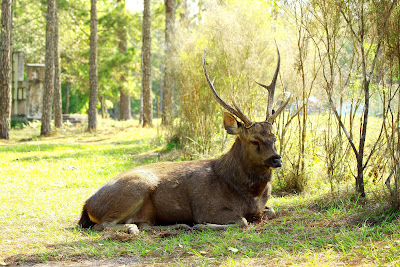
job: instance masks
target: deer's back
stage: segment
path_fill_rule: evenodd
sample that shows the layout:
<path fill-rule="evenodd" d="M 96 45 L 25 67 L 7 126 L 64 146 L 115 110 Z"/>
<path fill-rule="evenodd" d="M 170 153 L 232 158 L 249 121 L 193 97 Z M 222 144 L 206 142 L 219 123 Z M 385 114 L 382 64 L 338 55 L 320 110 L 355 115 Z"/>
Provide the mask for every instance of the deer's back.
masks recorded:
<path fill-rule="evenodd" d="M 145 211 L 152 214 L 141 214 L 140 212 L 136 215 L 135 220 L 147 220 L 151 215 L 151 223 L 175 223 L 175 221 L 192 221 L 192 216 L 190 195 L 194 188 L 212 176 L 211 169 L 206 166 L 210 164 L 210 160 L 202 161 L 164 162 L 151 164 L 134 168 L 126 171 L 111 179 L 95 192 L 86 202 L 85 206 L 88 212 L 97 222 L 108 221 L 118 221 L 122 223 L 120 219 L 125 213 L 128 218 L 132 212 L 138 212 L 133 210 L 137 205 L 145 206 Z"/>

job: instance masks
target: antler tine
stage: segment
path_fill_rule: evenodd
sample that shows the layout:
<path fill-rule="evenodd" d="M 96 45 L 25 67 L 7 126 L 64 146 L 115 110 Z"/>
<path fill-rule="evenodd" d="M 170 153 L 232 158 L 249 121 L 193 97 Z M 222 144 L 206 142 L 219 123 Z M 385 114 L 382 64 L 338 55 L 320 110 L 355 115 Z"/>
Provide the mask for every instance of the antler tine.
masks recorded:
<path fill-rule="evenodd" d="M 278 58 L 277 66 L 272 80 L 269 86 L 260 83 L 256 81 L 257 84 L 267 89 L 268 91 L 268 101 L 266 115 L 266 120 L 268 120 L 271 115 L 272 117 L 272 108 L 274 100 L 274 95 L 276 83 L 279 71 L 280 65 L 280 53 L 277 45 L 275 42 L 277 50 Z"/>
<path fill-rule="evenodd" d="M 271 123 L 273 123 L 277 116 L 282 112 L 289 102 L 291 98 L 291 95 L 289 95 L 288 99 L 285 101 L 281 107 L 279 107 L 279 109 L 269 117 L 265 120 Z"/>
<path fill-rule="evenodd" d="M 205 55 L 206 57 L 206 51 L 204 50 L 202 61 L 204 73 L 208 84 L 212 92 L 218 103 L 231 113 L 241 119 L 247 128 L 253 125 L 254 123 L 249 119 L 247 117 L 234 102 L 233 102 L 236 109 L 232 107 L 222 100 L 215 90 L 212 82 L 211 82 L 207 73 Z"/>
<path fill-rule="evenodd" d="M 245 123 L 245 127 L 247 128 L 251 128 L 249 127 L 253 126 L 254 122 L 253 122 L 249 119 L 248 118 L 241 110 L 237 104 L 235 102 L 233 98 L 233 96 L 231 96 L 231 100 L 235 108 L 241 115 L 245 120 L 241 119 L 244 121 L 242 122 L 248 121 Z"/>

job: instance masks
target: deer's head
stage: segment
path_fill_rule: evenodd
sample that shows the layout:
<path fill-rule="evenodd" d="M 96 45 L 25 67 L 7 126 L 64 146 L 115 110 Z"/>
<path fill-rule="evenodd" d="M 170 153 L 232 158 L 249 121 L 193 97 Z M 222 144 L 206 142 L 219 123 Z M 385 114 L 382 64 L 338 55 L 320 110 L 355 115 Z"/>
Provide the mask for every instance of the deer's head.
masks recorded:
<path fill-rule="evenodd" d="M 273 123 L 277 116 L 282 112 L 289 101 L 290 97 L 286 101 L 276 112 L 272 109 L 275 87 L 279 71 L 280 63 L 280 56 L 278 48 L 278 61 L 274 76 L 270 85 L 267 86 L 258 82 L 256 83 L 268 90 L 268 102 L 265 121 L 259 122 L 254 122 L 249 119 L 232 99 L 233 107 L 224 102 L 217 93 L 207 74 L 205 57 L 206 53 L 203 54 L 203 67 L 205 76 L 208 84 L 214 96 L 219 104 L 227 110 L 224 114 L 224 126 L 228 134 L 237 135 L 243 145 L 241 151 L 244 155 L 245 159 L 252 163 L 252 166 L 258 166 L 261 168 L 277 168 L 282 166 L 282 162 L 281 158 L 278 154 L 275 146 L 276 138 L 273 132 Z"/>

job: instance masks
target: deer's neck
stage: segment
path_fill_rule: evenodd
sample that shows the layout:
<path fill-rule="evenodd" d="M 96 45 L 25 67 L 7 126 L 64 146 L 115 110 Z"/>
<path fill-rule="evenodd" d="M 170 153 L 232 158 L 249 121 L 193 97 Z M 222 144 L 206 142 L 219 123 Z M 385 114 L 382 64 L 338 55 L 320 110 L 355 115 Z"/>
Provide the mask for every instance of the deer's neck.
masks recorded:
<path fill-rule="evenodd" d="M 253 195 L 257 195 L 262 192 L 271 178 L 271 170 L 263 166 L 258 166 L 251 162 L 251 160 L 244 154 L 243 143 L 238 137 L 230 150 L 230 151 L 217 160 L 214 165 L 217 176 L 226 181 L 231 186 L 238 190 L 242 191 L 244 190 L 248 191 Z"/>

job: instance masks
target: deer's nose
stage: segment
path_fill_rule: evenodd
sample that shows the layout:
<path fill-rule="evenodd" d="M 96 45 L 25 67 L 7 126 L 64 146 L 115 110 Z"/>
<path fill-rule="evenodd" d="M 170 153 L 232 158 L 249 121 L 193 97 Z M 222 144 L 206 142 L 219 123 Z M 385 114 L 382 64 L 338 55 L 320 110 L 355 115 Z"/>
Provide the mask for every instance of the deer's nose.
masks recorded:
<path fill-rule="evenodd" d="M 265 161 L 265 165 L 268 167 L 277 168 L 281 167 L 283 165 L 281 157 L 279 155 L 276 155 L 272 156 Z"/>
<path fill-rule="evenodd" d="M 272 163 L 273 167 L 277 168 L 282 167 L 282 160 L 280 156 L 277 157 L 272 160 Z"/>

